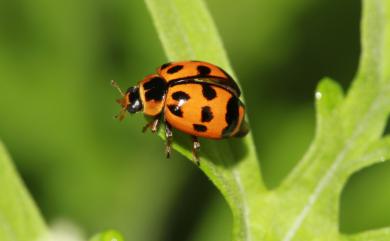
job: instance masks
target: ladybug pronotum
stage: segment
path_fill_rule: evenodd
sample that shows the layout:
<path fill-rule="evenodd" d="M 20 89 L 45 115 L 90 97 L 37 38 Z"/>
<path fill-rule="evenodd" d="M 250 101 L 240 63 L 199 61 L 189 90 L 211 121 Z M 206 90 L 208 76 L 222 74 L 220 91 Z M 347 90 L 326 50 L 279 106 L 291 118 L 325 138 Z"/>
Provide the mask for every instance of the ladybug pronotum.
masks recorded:
<path fill-rule="evenodd" d="M 193 146 L 192 150 L 194 161 L 199 164 L 198 152 L 200 147 L 198 137 L 213 139 L 220 139 L 234 137 L 241 137 L 248 133 L 248 129 L 244 119 L 245 113 L 245 107 L 239 98 L 240 94 L 240 90 L 238 86 L 229 74 L 219 67 L 209 63 L 201 61 L 182 61 L 163 64 L 157 69 L 157 73 L 148 75 L 135 86 L 130 87 L 124 94 L 114 80 L 112 83 L 124 97 L 116 101 L 123 107 L 118 116 L 119 121 L 123 119 L 126 112 L 133 113 L 141 111 L 148 117 L 153 118 L 143 129 L 144 133 L 149 127 L 154 134 L 158 129 L 160 122 L 163 122 L 165 126 L 166 146 L 166 154 L 169 158 L 171 151 L 171 146 L 173 137 L 172 128 L 173 128 L 192 136 Z"/>

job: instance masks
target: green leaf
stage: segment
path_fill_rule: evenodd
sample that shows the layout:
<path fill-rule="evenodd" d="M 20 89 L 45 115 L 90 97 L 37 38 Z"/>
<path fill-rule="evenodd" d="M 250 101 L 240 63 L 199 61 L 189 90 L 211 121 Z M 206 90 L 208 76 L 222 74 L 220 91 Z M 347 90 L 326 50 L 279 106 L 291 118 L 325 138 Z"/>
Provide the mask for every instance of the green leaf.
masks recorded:
<path fill-rule="evenodd" d="M 266 191 L 261 176 L 252 137 L 250 133 L 246 138 L 240 140 L 224 141 L 201 141 L 201 163 L 200 167 L 224 195 L 232 210 L 234 219 L 234 232 L 235 240 L 248 240 L 252 234 L 250 227 L 255 210 L 251 210 L 250 205 L 256 201 L 258 194 Z M 169 60 L 202 60 L 211 62 L 223 68 L 234 76 L 225 51 L 213 21 L 204 2 L 197 0 L 145 0 L 154 22 L 165 51 Z M 190 144 L 183 136 L 178 136 L 174 145 L 175 149 L 192 160 Z"/>
<path fill-rule="evenodd" d="M 339 84 L 333 80 L 329 78 L 324 78 L 319 84 L 315 93 L 316 104 L 317 112 L 317 130 L 320 131 L 326 128 L 326 126 L 331 118 L 334 112 L 340 105 L 344 99 L 343 92 Z"/>
<path fill-rule="evenodd" d="M 12 164 L 9 156 L 3 144 L 0 141 L 0 223 L 0 240 L 5 241 L 34 241 L 47 235 L 47 231 L 46 226 L 38 210 Z"/>
<path fill-rule="evenodd" d="M 353 236 L 345 236 L 339 232 L 338 213 L 340 192 L 350 175 L 364 166 L 388 158 L 389 148 L 388 137 L 380 139 L 390 111 L 390 4 L 388 0 L 363 0 L 362 32 L 362 53 L 358 73 L 345 97 L 339 85 L 334 80 L 324 79 L 319 83 L 316 93 L 317 126 L 315 138 L 300 162 L 276 190 L 267 190 L 263 183 L 251 134 L 241 140 L 219 141 L 202 141 L 201 168 L 222 193 L 230 205 L 234 218 L 233 240 L 250 241 L 254 240 L 281 241 L 320 240 L 369 240 L 374 237 L 378 240 L 384 240 L 389 237 L 386 230 Z M 180 60 L 193 59 L 210 61 L 224 68 L 234 76 L 233 72 L 215 26 L 203 1 L 199 0 L 145 0 L 148 7 L 169 60 Z M 176 140 L 174 148 L 191 160 L 190 144 L 182 134 Z"/>
<path fill-rule="evenodd" d="M 370 145 L 362 156 L 358 159 L 349 163 L 351 165 L 346 168 L 352 170 L 351 173 L 355 172 L 363 168 L 373 164 L 382 162 L 390 160 L 390 136 L 385 136 L 379 140 L 374 142 Z"/>
<path fill-rule="evenodd" d="M 95 236 L 90 239 L 90 241 L 124 241 L 122 234 L 115 230 L 108 230 L 106 231 L 105 231 L 95 235 Z"/>

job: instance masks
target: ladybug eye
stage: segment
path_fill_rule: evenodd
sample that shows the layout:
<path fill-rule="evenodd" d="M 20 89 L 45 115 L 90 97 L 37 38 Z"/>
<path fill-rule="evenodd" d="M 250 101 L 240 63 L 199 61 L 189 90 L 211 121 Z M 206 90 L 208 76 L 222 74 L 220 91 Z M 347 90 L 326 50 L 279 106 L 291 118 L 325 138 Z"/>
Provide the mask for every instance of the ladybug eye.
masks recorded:
<path fill-rule="evenodd" d="M 143 106 L 140 98 L 139 91 L 139 87 L 137 86 L 133 86 L 135 87 L 130 87 L 127 91 L 127 93 L 129 93 L 128 97 L 129 99 L 128 112 L 133 113 L 135 113 L 143 109 Z"/>

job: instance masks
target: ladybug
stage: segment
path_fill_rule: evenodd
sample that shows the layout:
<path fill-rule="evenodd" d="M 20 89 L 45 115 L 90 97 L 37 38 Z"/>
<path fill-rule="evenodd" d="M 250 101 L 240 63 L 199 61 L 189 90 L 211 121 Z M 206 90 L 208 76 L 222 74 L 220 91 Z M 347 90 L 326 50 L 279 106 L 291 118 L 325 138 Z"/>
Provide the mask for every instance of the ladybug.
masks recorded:
<path fill-rule="evenodd" d="M 126 112 L 133 113 L 143 111 L 144 115 L 153 119 L 143 128 L 143 132 L 150 128 L 153 133 L 157 132 L 160 123 L 163 122 L 165 127 L 166 145 L 166 154 L 169 159 L 171 152 L 171 146 L 173 137 L 172 128 L 190 135 L 192 137 L 193 145 L 192 150 L 194 161 L 199 165 L 198 152 L 200 148 L 200 144 L 198 137 L 213 139 L 221 139 L 235 137 L 241 137 L 247 134 L 249 130 L 244 119 L 245 113 L 245 105 L 239 100 L 240 90 L 237 84 L 229 74 L 221 68 L 210 63 L 202 61 L 182 61 L 166 63 L 162 65 L 157 69 L 157 73 L 148 75 L 135 86 L 130 87 L 124 94 L 114 80 L 112 83 L 115 88 L 116 87 L 123 97 L 116 101 L 123 107 L 117 117 L 121 121 L 124 117 Z"/>

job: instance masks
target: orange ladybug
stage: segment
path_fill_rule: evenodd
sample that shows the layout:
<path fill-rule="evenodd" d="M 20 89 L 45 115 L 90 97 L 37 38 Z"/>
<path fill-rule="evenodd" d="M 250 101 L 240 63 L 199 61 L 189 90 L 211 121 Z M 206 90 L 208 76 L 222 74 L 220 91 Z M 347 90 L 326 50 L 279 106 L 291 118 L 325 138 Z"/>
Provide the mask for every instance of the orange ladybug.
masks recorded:
<path fill-rule="evenodd" d="M 172 128 L 176 129 L 192 136 L 193 144 L 192 151 L 195 163 L 199 164 L 198 152 L 200 148 L 198 137 L 213 139 L 220 139 L 234 137 L 240 137 L 246 135 L 249 130 L 244 119 L 245 113 L 245 107 L 239 98 L 240 94 L 240 89 L 230 75 L 226 73 L 223 69 L 212 64 L 202 61 L 182 61 L 166 63 L 160 66 L 155 74 L 148 75 L 135 86 L 130 87 L 124 94 L 114 80 L 112 83 L 124 97 L 116 101 L 123 106 L 118 116 L 119 121 L 123 119 L 126 112 L 133 113 L 143 111 L 144 115 L 153 118 L 143 129 L 145 132 L 149 127 L 154 134 L 158 129 L 160 122 L 163 122 L 165 126 L 166 146 L 166 156 L 170 157 L 173 134 L 172 135 Z"/>

